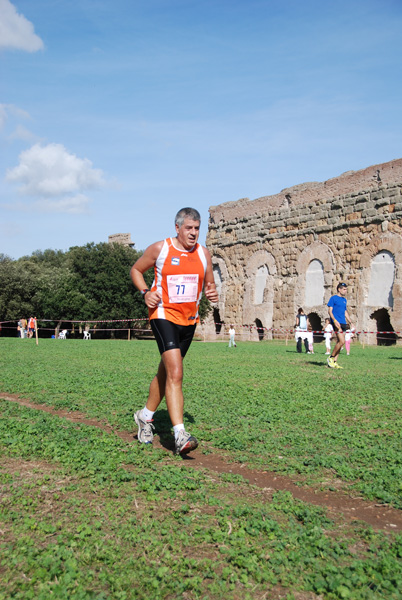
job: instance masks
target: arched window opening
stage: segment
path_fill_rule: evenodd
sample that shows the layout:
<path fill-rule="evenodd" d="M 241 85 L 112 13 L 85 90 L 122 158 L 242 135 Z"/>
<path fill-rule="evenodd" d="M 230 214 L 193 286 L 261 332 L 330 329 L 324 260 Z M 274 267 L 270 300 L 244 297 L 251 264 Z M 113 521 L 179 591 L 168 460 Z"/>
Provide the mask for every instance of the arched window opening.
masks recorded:
<path fill-rule="evenodd" d="M 308 314 L 308 318 L 313 332 L 321 332 L 323 328 L 321 319 L 317 313 L 313 312 Z M 323 341 L 324 337 L 323 333 L 313 333 L 313 339 L 314 343 L 319 343 Z"/>
<path fill-rule="evenodd" d="M 398 337 L 393 328 L 390 321 L 390 317 L 388 311 L 384 308 L 374 311 L 370 316 L 370 318 L 376 320 L 377 324 L 377 345 L 382 346 L 386 346 L 395 345 Z"/>
<path fill-rule="evenodd" d="M 213 264 L 213 273 L 217 291 L 220 297 L 222 290 L 222 280 L 223 282 L 221 270 L 219 266 L 220 265 L 215 264 L 214 266 Z"/>
<path fill-rule="evenodd" d="M 215 330 L 216 334 L 220 334 L 221 332 L 223 323 L 221 321 L 219 310 L 215 307 L 214 306 L 213 313 L 214 318 Z"/>
<path fill-rule="evenodd" d="M 373 258 L 371 265 L 370 282 L 368 298 L 368 306 L 383 306 L 393 308 L 393 288 L 395 269 L 395 260 L 393 255 L 387 251 L 382 251 Z"/>
<path fill-rule="evenodd" d="M 307 269 L 306 274 L 305 299 L 305 306 L 317 306 L 323 304 L 324 296 L 324 270 L 323 263 L 317 259 L 313 259 L 310 263 Z"/>
<path fill-rule="evenodd" d="M 269 272 L 267 265 L 264 264 L 258 268 L 255 278 L 255 284 L 254 303 L 256 305 L 264 303 L 264 293 Z"/>
<path fill-rule="evenodd" d="M 264 339 L 265 331 L 262 323 L 260 319 L 256 318 L 255 323 L 257 329 L 258 337 L 259 341 L 262 341 Z"/>

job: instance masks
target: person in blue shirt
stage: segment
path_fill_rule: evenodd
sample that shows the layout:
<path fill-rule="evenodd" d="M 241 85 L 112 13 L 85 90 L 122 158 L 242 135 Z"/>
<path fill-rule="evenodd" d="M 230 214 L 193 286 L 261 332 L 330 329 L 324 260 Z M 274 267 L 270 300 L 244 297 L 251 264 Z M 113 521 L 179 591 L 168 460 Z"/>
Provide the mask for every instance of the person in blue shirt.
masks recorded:
<path fill-rule="evenodd" d="M 350 317 L 347 310 L 347 299 L 346 301 L 347 284 L 342 282 L 337 285 L 337 294 L 332 296 L 327 303 L 330 320 L 337 338 L 337 342 L 331 354 L 327 359 L 328 367 L 333 368 L 344 368 L 337 364 L 337 361 L 339 354 L 345 342 L 345 331 L 353 327 Z"/>

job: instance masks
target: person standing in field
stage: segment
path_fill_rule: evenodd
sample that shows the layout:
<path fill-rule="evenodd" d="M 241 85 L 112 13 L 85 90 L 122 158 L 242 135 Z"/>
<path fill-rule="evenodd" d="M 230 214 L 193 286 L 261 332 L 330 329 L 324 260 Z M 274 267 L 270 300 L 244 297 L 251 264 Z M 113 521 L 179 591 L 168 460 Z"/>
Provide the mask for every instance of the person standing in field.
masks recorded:
<path fill-rule="evenodd" d="M 17 326 L 17 337 L 24 339 L 26 332 L 27 323 L 26 319 L 22 318 L 18 321 Z"/>
<path fill-rule="evenodd" d="M 296 323 L 295 327 L 296 329 L 295 336 L 297 344 L 297 352 L 300 353 L 302 352 L 302 339 L 304 342 L 306 354 L 310 352 L 309 347 L 309 338 L 308 329 L 310 324 L 307 316 L 304 312 L 303 308 L 299 308 L 298 313 L 296 317 Z"/>
<path fill-rule="evenodd" d="M 176 237 L 163 240 L 150 245 L 132 267 L 131 276 L 133 283 L 142 294 L 148 308 L 151 327 L 158 345 L 161 358 L 157 373 L 151 382 L 147 402 L 143 409 L 137 411 L 134 416 L 138 429 L 138 440 L 142 443 L 153 443 L 153 416 L 163 398 L 165 398 L 175 437 L 175 453 L 183 455 L 195 449 L 198 445 L 197 439 L 185 430 L 183 414 L 184 401 L 182 388 L 183 374 L 183 360 L 191 344 L 199 318 L 198 309 L 203 289 L 206 296 L 211 302 L 218 302 L 218 295 L 214 281 L 211 257 L 209 251 L 198 243 L 201 218 L 197 210 L 188 207 L 180 210 L 175 217 Z M 147 289 L 143 274 L 151 268 L 154 268 L 154 281 L 151 289 Z"/>
<path fill-rule="evenodd" d="M 352 329 L 348 329 L 345 333 L 345 346 L 346 352 L 349 357 L 350 354 L 350 348 L 352 339 L 354 335 L 354 330 Z"/>
<path fill-rule="evenodd" d="M 337 342 L 331 354 L 327 360 L 328 367 L 333 368 L 343 368 L 337 362 L 339 354 L 345 343 L 345 333 L 347 330 L 352 328 L 352 323 L 347 310 L 347 299 L 346 301 L 347 284 L 342 282 L 337 285 L 337 294 L 332 296 L 327 304 L 328 308 L 329 316 L 337 338 Z"/>
<path fill-rule="evenodd" d="M 35 318 L 31 316 L 29 319 L 28 324 L 28 337 L 31 338 L 33 337 L 35 330 Z"/>
<path fill-rule="evenodd" d="M 333 327 L 329 318 L 326 318 L 325 321 L 324 335 L 326 348 L 326 355 L 330 355 L 331 353 L 331 340 L 333 332 Z"/>
<path fill-rule="evenodd" d="M 231 347 L 231 346 L 236 347 L 237 347 L 236 343 L 235 342 L 235 330 L 233 325 L 230 325 L 229 334 L 229 342 L 228 346 Z"/>

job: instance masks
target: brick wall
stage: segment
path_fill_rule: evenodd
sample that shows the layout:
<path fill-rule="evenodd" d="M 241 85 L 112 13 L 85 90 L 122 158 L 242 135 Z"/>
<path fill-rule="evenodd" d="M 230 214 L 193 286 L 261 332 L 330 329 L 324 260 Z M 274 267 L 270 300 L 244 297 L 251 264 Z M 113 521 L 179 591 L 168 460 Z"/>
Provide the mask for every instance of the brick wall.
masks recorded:
<path fill-rule="evenodd" d="M 323 321 L 327 315 L 326 302 L 336 290 L 337 283 L 342 280 L 348 283 L 348 307 L 358 330 L 375 331 L 378 323 L 369 316 L 377 309 L 387 308 L 394 331 L 402 331 L 402 158 L 394 161 L 355 172 L 349 172 L 325 182 L 303 184 L 286 189 L 278 194 L 253 200 L 243 199 L 211 207 L 207 240 L 207 245 L 213 256 L 213 263 L 222 281 L 219 315 L 224 324 L 235 323 L 238 329 L 246 325 L 254 326 L 257 318 L 266 329 L 288 329 L 293 327 L 298 306 L 302 306 L 307 313 L 315 313 Z M 372 260 L 381 250 L 391 253 L 395 261 L 394 300 L 393 307 L 371 307 L 367 302 Z M 306 306 L 306 272 L 313 259 L 319 260 L 324 267 L 324 290 L 323 303 L 315 306 Z M 263 303 L 256 304 L 254 295 L 256 272 L 265 264 L 268 268 Z M 373 341 L 373 336 L 368 336 L 366 341 Z"/>

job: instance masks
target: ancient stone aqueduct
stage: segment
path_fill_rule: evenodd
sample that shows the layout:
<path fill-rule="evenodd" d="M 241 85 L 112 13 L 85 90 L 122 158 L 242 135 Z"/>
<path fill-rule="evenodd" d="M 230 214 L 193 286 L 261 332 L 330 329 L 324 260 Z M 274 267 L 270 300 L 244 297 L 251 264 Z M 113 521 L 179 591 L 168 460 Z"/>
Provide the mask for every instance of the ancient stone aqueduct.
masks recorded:
<path fill-rule="evenodd" d="M 321 330 L 327 315 L 326 304 L 341 280 L 348 284 L 348 307 L 361 341 L 372 344 L 383 339 L 400 343 L 402 335 L 402 158 L 393 161 L 342 175 L 324 182 L 305 183 L 286 189 L 275 195 L 252 200 L 244 199 L 211 207 L 206 245 L 212 253 L 215 277 L 220 293 L 219 303 L 203 327 L 204 335 L 221 335 L 232 322 L 243 339 L 282 337 L 293 329 L 297 309 L 303 306 L 315 330 Z M 377 332 L 390 331 L 385 337 Z"/>

